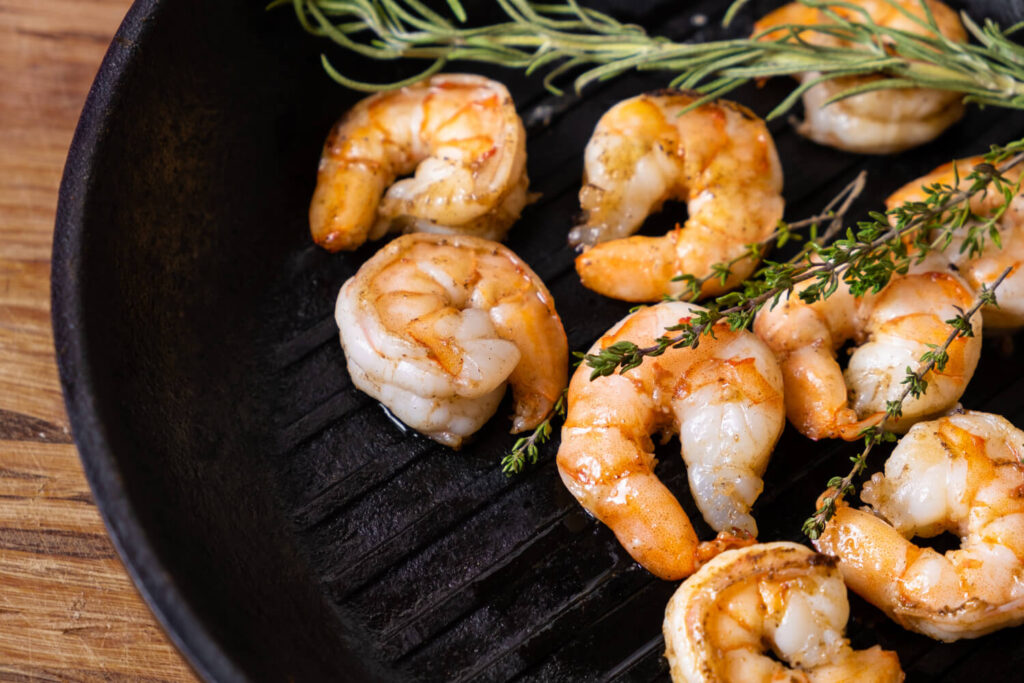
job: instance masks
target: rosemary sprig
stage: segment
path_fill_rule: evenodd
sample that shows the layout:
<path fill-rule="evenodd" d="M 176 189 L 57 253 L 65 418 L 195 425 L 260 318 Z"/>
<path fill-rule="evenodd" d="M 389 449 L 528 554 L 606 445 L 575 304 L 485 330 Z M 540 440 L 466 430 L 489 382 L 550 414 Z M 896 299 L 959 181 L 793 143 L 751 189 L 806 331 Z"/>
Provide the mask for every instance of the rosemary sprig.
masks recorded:
<path fill-rule="evenodd" d="M 1010 38 L 1021 24 L 1004 29 L 988 19 L 979 26 L 965 14 L 961 17 L 976 44 L 959 43 L 942 36 L 926 6 L 923 19 L 909 13 L 894 0 L 884 0 L 921 26 L 923 35 L 877 24 L 856 5 L 843 4 L 863 14 L 854 21 L 826 8 L 837 0 L 799 0 L 808 6 L 825 8 L 832 22 L 773 30 L 770 35 L 695 43 L 676 42 L 648 34 L 639 26 L 621 23 L 610 16 L 581 6 L 576 0 L 547 4 L 518 0 L 494 0 L 508 20 L 484 26 L 467 25 L 468 15 L 458 0 L 448 0 L 450 17 L 431 9 L 420 0 L 273 0 L 269 7 L 291 5 L 303 29 L 365 56 L 381 60 L 418 59 L 431 62 L 423 72 L 402 81 L 378 84 L 357 81 L 341 73 L 323 56 L 323 66 L 338 83 L 364 92 L 387 89 L 410 83 L 441 70 L 447 63 L 460 60 L 522 69 L 528 74 L 545 70 L 544 84 L 551 92 L 562 94 L 553 81 L 567 72 L 576 72 L 575 90 L 635 70 L 660 70 L 674 74 L 668 86 L 699 89 L 709 99 L 719 97 L 752 80 L 806 72 L 820 72 L 819 81 L 881 73 L 890 78 L 865 80 L 835 96 L 834 100 L 870 90 L 921 87 L 963 92 L 967 101 L 1002 107 L 1024 108 L 1024 49 Z M 809 84 L 803 84 L 768 115 L 769 120 L 793 106 Z M 807 37 L 815 33 L 840 38 L 850 46 L 824 46 Z M 745 0 L 736 1 L 725 16 L 733 18 Z"/>
<path fill-rule="evenodd" d="M 512 448 L 503 458 L 501 462 L 503 472 L 509 476 L 522 472 L 527 465 L 533 465 L 537 463 L 539 455 L 539 446 L 548 441 L 552 432 L 551 423 L 556 416 L 564 419 L 566 414 L 566 407 L 567 389 L 563 389 L 561 394 L 544 420 L 538 424 L 530 435 L 517 439 Z"/>
<path fill-rule="evenodd" d="M 918 398 L 926 391 L 928 384 L 925 378 L 933 370 L 943 371 L 948 360 L 948 349 L 957 338 L 973 336 L 973 327 L 970 320 L 985 305 L 997 306 L 995 292 L 1012 270 L 1008 266 L 989 288 L 983 285 L 975 304 L 967 311 L 959 311 L 956 317 L 946 321 L 952 329 L 942 344 L 924 353 L 919 360 L 921 366 L 915 371 L 908 367 L 907 376 L 904 380 L 905 387 L 898 399 L 887 402 L 886 418 L 895 420 L 902 416 L 902 406 L 908 397 Z M 827 483 L 828 491 L 820 500 L 819 506 L 814 514 L 803 523 L 802 531 L 812 540 L 817 539 L 835 512 L 838 501 L 856 490 L 854 482 L 866 469 L 868 455 L 878 443 L 896 441 L 898 437 L 883 424 L 867 428 L 863 432 L 864 444 L 860 453 L 852 458 L 853 466 L 845 477 L 834 477 Z"/>
<path fill-rule="evenodd" d="M 872 212 L 870 221 L 859 222 L 856 229 L 847 228 L 844 237 L 824 246 L 812 242 L 798 255 L 799 261 L 779 262 L 769 261 L 737 290 L 717 297 L 693 317 L 665 329 L 667 333 L 645 348 L 628 341 L 621 341 L 585 358 L 592 371 L 592 378 L 627 371 L 640 365 L 646 356 L 659 356 L 670 348 L 697 347 L 703 334 L 712 334 L 715 325 L 724 321 L 732 331 L 748 327 L 759 310 L 771 301 L 773 305 L 800 283 L 814 280 L 799 293 L 800 298 L 809 303 L 832 296 L 842 281 L 857 296 L 883 290 L 894 273 L 905 273 L 913 261 L 921 261 L 929 252 L 945 250 L 957 235 L 962 238 L 961 249 L 973 254 L 979 254 L 988 240 L 998 241 L 998 228 L 992 216 L 979 216 L 972 211 L 969 200 L 992 191 L 1001 192 L 1004 208 L 1020 190 L 1020 180 L 1011 183 L 1004 174 L 1024 161 L 1024 139 L 992 150 L 965 178 L 971 183 L 961 190 L 959 184 L 927 186 L 925 201 L 907 203 L 883 213 Z"/>

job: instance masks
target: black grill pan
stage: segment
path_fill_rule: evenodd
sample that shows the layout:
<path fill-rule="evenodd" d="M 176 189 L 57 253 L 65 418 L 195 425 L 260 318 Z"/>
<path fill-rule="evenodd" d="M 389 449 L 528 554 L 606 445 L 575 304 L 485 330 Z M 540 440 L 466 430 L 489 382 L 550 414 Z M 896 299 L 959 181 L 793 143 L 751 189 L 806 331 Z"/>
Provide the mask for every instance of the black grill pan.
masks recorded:
<path fill-rule="evenodd" d="M 349 382 L 331 313 L 338 288 L 381 244 L 370 244 L 351 254 L 331 255 L 310 245 L 305 218 L 322 139 L 334 119 L 358 98 L 328 80 L 319 65 L 319 51 L 330 47 L 303 34 L 287 10 L 265 13 L 259 3 L 139 0 L 126 18 L 93 86 L 74 140 L 62 184 L 53 260 L 53 307 L 60 369 L 75 437 L 98 504 L 133 577 L 178 646 L 207 680 L 667 681 L 660 628 L 664 607 L 677 584 L 657 580 L 633 563 L 608 530 L 585 515 L 558 481 L 553 462 L 557 441 L 544 447 L 540 465 L 511 480 L 500 473 L 499 458 L 510 446 L 507 402 L 471 445 L 457 454 L 404 429 Z M 553 292 L 573 349 L 584 349 L 629 307 L 582 289 L 565 236 L 576 212 L 583 146 L 602 111 L 623 98 L 665 85 L 664 74 L 630 75 L 592 88 L 582 97 L 556 98 L 518 72 L 467 67 L 508 83 L 529 131 L 529 175 L 541 199 L 527 208 L 507 243 L 533 266 Z M 887 193 L 938 164 L 1024 135 L 1024 116 L 993 108 L 976 110 L 931 145 L 891 158 L 860 157 L 816 146 L 796 135 L 786 120 L 771 123 L 784 167 L 788 218 L 811 216 L 862 168 L 871 176 L 853 217 L 880 207 Z M 854 596 L 849 634 L 857 647 L 875 644 L 898 651 L 909 681 L 1019 680 L 1024 663 L 1023 629 L 1011 629 L 974 641 L 943 645 L 899 628 Z M 825 481 L 846 469 L 856 445 L 809 442 L 787 428 L 767 472 L 765 492 L 754 508 L 764 540 L 795 540 Z M 963 401 L 966 407 L 995 411 L 1024 426 L 1024 354 L 1007 338 L 987 339 L 978 372 Z M 589 2 L 676 40 L 715 38 L 727 2 Z M 661 449 L 658 473 L 679 496 L 704 539 L 711 535 L 689 498 L 677 441 Z M 374 63 L 331 51 L 334 63 L 365 81 L 406 76 L 408 65 Z M 780 81 L 739 91 L 733 97 L 764 115 L 791 85 Z M 1017 19 L 1020 2 L 972 2 L 974 15 Z M 685 216 L 683 208 L 670 206 L 644 229 L 657 235 Z M 739 30 L 777 3 L 753 1 L 739 19 Z"/>

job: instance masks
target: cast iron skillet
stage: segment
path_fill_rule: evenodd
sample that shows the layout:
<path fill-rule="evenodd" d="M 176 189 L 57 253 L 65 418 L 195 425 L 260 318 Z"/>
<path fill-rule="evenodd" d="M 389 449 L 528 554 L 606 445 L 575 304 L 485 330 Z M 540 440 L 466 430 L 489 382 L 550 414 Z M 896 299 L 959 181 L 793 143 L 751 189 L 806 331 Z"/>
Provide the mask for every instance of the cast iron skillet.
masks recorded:
<path fill-rule="evenodd" d="M 659 623 L 673 584 L 655 580 L 629 560 L 607 530 L 582 514 L 557 481 L 549 444 L 538 467 L 512 481 L 500 474 L 499 457 L 510 445 L 505 406 L 471 446 L 456 454 L 403 429 L 349 383 L 331 315 L 337 288 L 380 244 L 333 256 L 310 246 L 304 218 L 322 140 L 332 121 L 359 96 L 329 82 L 318 64 L 322 45 L 301 32 L 286 10 L 266 15 L 259 3 L 138 0 L 116 35 L 88 98 L 68 159 L 60 196 L 53 256 L 53 313 L 60 372 L 74 433 L 97 503 L 132 577 L 178 647 L 208 680 L 667 680 Z M 517 73 L 490 70 L 509 86 L 529 128 L 531 186 L 544 194 L 511 233 L 508 245 L 529 261 L 553 291 L 574 349 L 583 349 L 628 308 L 580 287 L 564 237 L 575 211 L 583 145 L 599 115 L 617 100 L 664 84 L 662 76 L 632 76 L 590 90 L 584 98 L 554 98 Z M 1024 117 L 998 110 L 975 111 L 936 143 L 891 159 L 862 158 L 815 146 L 797 137 L 784 120 L 772 124 L 786 171 L 787 215 L 808 216 L 861 168 L 869 169 L 872 183 L 856 211 L 877 208 L 889 191 L 940 163 L 1024 135 Z M 901 629 L 855 598 L 849 633 L 856 644 L 897 648 L 911 680 L 1012 679 L 1023 663 L 1020 628 L 970 642 L 943 646 Z M 764 540 L 800 540 L 799 526 L 828 477 L 845 469 L 849 446 L 811 443 L 787 430 L 766 476 L 766 491 L 755 509 Z M 1024 354 L 1000 355 L 1001 345 L 987 342 L 983 362 L 963 404 L 1024 423 Z M 711 37 L 726 2 L 631 2 L 590 3 L 677 39 Z M 362 62 L 334 52 L 335 63 L 364 80 L 390 80 L 406 75 L 405 65 Z M 659 473 L 678 493 L 696 521 L 675 445 L 663 448 Z M 734 97 L 764 114 L 788 86 L 775 82 L 763 90 L 746 89 Z M 977 15 L 996 9 L 1010 19 L 1015 3 L 973 3 Z M 652 234 L 683 217 L 678 207 L 651 221 Z M 745 20 L 774 4 L 753 2 Z"/>

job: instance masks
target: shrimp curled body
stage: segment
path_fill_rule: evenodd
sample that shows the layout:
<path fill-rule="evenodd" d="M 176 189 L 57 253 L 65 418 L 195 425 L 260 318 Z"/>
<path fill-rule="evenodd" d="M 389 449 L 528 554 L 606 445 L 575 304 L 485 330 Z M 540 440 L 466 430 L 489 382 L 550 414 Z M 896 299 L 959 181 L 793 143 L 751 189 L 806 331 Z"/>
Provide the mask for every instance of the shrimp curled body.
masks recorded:
<path fill-rule="evenodd" d="M 480 76 L 465 74 L 442 74 L 397 90 L 376 94 L 359 102 L 337 122 L 326 139 L 309 213 L 311 233 L 316 243 L 331 251 L 355 249 L 368 239 L 376 239 L 391 231 L 469 234 L 490 239 L 501 239 L 527 202 L 527 188 L 525 131 L 507 89 L 502 84 Z M 397 177 L 415 172 L 414 176 L 395 182 Z"/>
<path fill-rule="evenodd" d="M 973 253 L 968 249 L 962 249 L 970 224 L 955 231 L 953 241 L 944 252 L 968 284 L 978 293 L 982 286 L 990 286 L 1009 267 L 1010 273 L 997 289 L 998 306 L 985 305 L 982 309 L 986 330 L 1011 330 L 1024 326 L 1024 227 L 1024 195 L 1017 193 L 1007 205 L 995 225 L 999 235 L 999 244 L 988 235 L 981 253 Z M 887 199 L 887 208 L 892 209 L 907 202 L 925 201 L 927 194 L 925 188 L 937 185 L 964 190 L 972 183 L 966 177 L 972 168 L 984 162 L 981 156 L 956 161 L 944 164 L 928 174 L 907 184 Z M 986 193 L 976 195 L 970 199 L 970 207 L 976 216 L 988 218 L 1004 207 L 1005 199 L 1002 193 L 993 189 Z M 1019 181 L 1021 172 L 1019 166 L 1005 172 L 1004 177 L 1011 185 Z"/>
<path fill-rule="evenodd" d="M 877 294 L 868 293 L 855 298 L 843 281 L 831 296 L 808 305 L 796 296 L 805 284 L 776 306 L 762 309 L 755 320 L 754 331 L 777 355 L 785 380 L 787 417 L 800 432 L 811 439 L 829 438 L 858 439 L 863 428 L 882 422 L 889 401 L 897 400 L 904 392 L 907 367 L 917 371 L 922 355 L 944 342 L 952 329 L 946 322 L 971 306 L 974 298 L 968 286 L 942 264 L 930 259 L 904 276 L 894 275 L 888 285 Z M 943 369 L 936 368 L 926 374 L 927 390 L 919 397 L 908 396 L 903 404 L 902 417 L 887 424 L 893 431 L 904 432 L 916 421 L 945 412 L 959 400 L 975 370 L 980 354 L 981 316 L 972 317 L 974 337 L 957 337 L 948 349 L 949 360 Z M 850 339 L 860 345 L 851 353 L 845 373 L 835 357 L 840 347 Z"/>
<path fill-rule="evenodd" d="M 866 483 L 861 498 L 873 508 L 875 515 L 841 504 L 815 544 L 818 550 L 838 557 L 840 570 L 851 589 L 881 609 L 902 626 L 943 641 L 980 637 L 995 630 L 1024 623 L 1024 433 L 998 415 L 968 411 L 915 425 L 893 451 L 883 470 Z M 907 540 L 915 536 L 931 537 L 948 530 L 961 537 L 961 547 L 941 554 L 930 548 L 918 547 Z"/>
<path fill-rule="evenodd" d="M 805 120 L 798 129 L 801 134 L 821 144 L 857 153 L 876 154 L 895 153 L 930 141 L 961 118 L 964 110 L 961 93 L 942 90 L 916 88 L 879 90 L 863 93 L 830 103 L 829 99 L 845 91 L 865 84 L 878 76 L 849 76 L 826 81 L 810 87 L 803 95 Z M 921 24 L 927 19 L 920 0 L 859 0 L 855 3 L 814 7 L 795 2 L 780 7 L 755 23 L 754 34 L 773 41 L 792 27 L 835 24 L 827 12 L 833 12 L 853 23 L 863 23 L 866 14 L 875 24 L 913 34 L 930 35 L 932 30 Z M 942 35 L 954 41 L 966 42 L 967 34 L 955 11 L 937 0 L 927 0 L 928 9 Z M 815 31 L 799 32 L 800 40 L 826 48 L 850 47 L 851 43 L 838 34 Z M 796 76 L 804 85 L 820 77 L 821 72 L 805 72 Z"/>
<path fill-rule="evenodd" d="M 590 380 L 590 370 L 582 365 L 570 381 L 567 417 L 556 462 L 564 484 L 583 506 L 611 528 L 627 551 L 645 568 L 664 579 L 676 579 L 691 574 L 702 561 L 737 540 L 721 534 L 718 541 L 699 545 L 692 525 L 676 498 L 656 477 L 652 433 L 678 433 L 692 493 L 706 521 L 717 531 L 741 530 L 755 536 L 757 528 L 748 510 L 763 488 L 761 477 L 784 424 L 781 374 L 771 353 L 755 336 L 745 331 L 733 332 L 723 325 L 715 327 L 714 336 L 703 337 L 697 349 L 670 349 L 660 356 L 646 358 L 638 368 Z M 664 334 L 665 327 L 693 316 L 701 307 L 673 301 L 642 309 L 619 322 L 590 349 L 592 354 L 622 339 L 645 344 Z"/>
<path fill-rule="evenodd" d="M 512 385 L 515 401 L 514 432 L 533 428 L 546 417 L 567 383 L 567 339 L 547 288 L 526 264 L 502 244 L 468 236 L 446 236 L 418 233 L 395 238 L 363 265 L 341 288 L 336 305 L 336 317 L 351 379 L 357 387 L 382 402 L 403 422 L 437 441 L 456 448 L 490 418 L 504 394 L 506 382 Z"/>
<path fill-rule="evenodd" d="M 896 654 L 876 647 L 854 652 L 844 634 L 849 612 L 846 588 L 833 559 L 792 542 L 776 542 L 727 551 L 717 556 L 681 585 L 668 604 L 663 628 L 672 679 L 675 683 L 738 683 L 780 681 L 826 683 L 853 681 L 864 683 L 898 683 L 904 679 Z M 792 669 L 762 653 L 768 644 L 778 658 L 797 668 Z"/>
<path fill-rule="evenodd" d="M 685 273 L 700 278 L 711 274 L 714 264 L 735 262 L 726 283 L 711 277 L 702 287 L 703 296 L 726 291 L 748 276 L 758 262 L 746 257 L 749 244 L 764 241 L 774 230 L 783 213 L 782 172 L 774 143 L 763 121 L 741 105 L 725 101 L 710 102 L 686 113 L 680 113 L 699 96 L 674 90 L 642 95 L 620 102 L 602 116 L 586 148 L 584 184 L 579 196 L 585 220 L 570 232 L 570 243 L 589 247 L 576 259 L 576 267 L 584 285 L 604 295 L 629 301 L 656 301 L 664 294 L 681 294 L 688 285 L 672 279 Z M 660 237 L 628 236 L 637 231 L 647 216 L 669 199 L 687 200 L 689 213 L 685 226 Z"/>

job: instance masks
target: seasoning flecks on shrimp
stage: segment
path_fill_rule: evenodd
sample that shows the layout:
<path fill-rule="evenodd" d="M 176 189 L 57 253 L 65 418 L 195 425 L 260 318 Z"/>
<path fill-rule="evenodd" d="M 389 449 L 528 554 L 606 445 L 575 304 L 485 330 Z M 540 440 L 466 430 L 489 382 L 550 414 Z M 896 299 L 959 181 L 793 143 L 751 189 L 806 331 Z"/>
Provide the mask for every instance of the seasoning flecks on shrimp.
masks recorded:
<path fill-rule="evenodd" d="M 858 94 L 826 105 L 830 98 L 880 76 L 850 76 L 827 81 L 810 87 L 803 95 L 805 120 L 798 129 L 801 134 L 821 144 L 857 153 L 884 154 L 898 152 L 932 140 L 961 118 L 964 110 L 961 92 L 917 88 L 880 90 Z M 862 23 L 865 12 L 875 24 L 917 35 L 931 35 L 922 0 L 857 0 L 860 12 L 851 4 L 816 7 L 794 2 L 780 7 L 755 23 L 754 35 L 768 31 L 764 38 L 777 39 L 781 31 L 789 31 L 792 26 L 835 25 L 828 12 L 833 12 L 854 23 Z M 937 0 L 926 0 L 928 9 L 942 35 L 954 41 L 966 42 L 967 34 L 955 11 Z M 816 31 L 802 31 L 799 40 L 825 47 L 850 47 L 850 42 L 837 35 Z M 821 77 L 820 72 L 806 72 L 796 76 L 804 84 Z"/>
<path fill-rule="evenodd" d="M 368 239 L 377 239 L 389 231 L 417 231 L 472 235 L 492 239 L 502 239 L 527 202 L 527 188 L 525 131 L 507 89 L 502 84 L 480 76 L 465 74 L 442 74 L 397 90 L 376 94 L 359 102 L 336 123 L 326 140 L 309 213 L 310 227 L 314 242 L 331 251 L 355 249 Z M 414 176 L 395 182 L 397 177 L 415 172 Z"/>
<path fill-rule="evenodd" d="M 562 480 L 581 505 L 610 527 L 626 550 L 646 569 L 667 580 L 690 575 L 704 560 L 729 546 L 749 542 L 730 534 L 734 529 L 756 536 L 756 524 L 748 511 L 763 488 L 761 477 L 784 424 L 782 378 L 772 353 L 754 335 L 720 325 L 694 349 L 670 349 L 660 356 L 646 358 L 639 368 L 590 380 L 590 369 L 581 365 L 569 384 L 567 416 L 556 461 Z M 679 433 L 683 458 L 687 465 L 690 489 L 706 521 L 720 534 L 716 541 L 700 544 L 685 511 L 654 473 L 655 459 L 651 435 L 659 432 L 664 436 Z M 681 302 L 668 302 L 639 310 L 619 322 L 591 348 L 591 354 L 622 339 L 642 343 L 662 335 L 665 327 L 693 316 L 701 307 Z"/>
<path fill-rule="evenodd" d="M 899 443 L 885 465 L 884 474 L 878 472 L 865 484 L 861 498 L 873 508 L 875 514 L 853 509 L 842 502 L 815 544 L 819 551 L 838 556 L 840 568 L 848 586 L 904 627 L 946 642 L 977 637 L 1024 621 L 1024 433 L 999 415 L 968 411 L 915 425 Z M 948 530 L 961 538 L 961 548 L 942 553 L 910 543 L 914 536 L 931 537 Z"/>
<path fill-rule="evenodd" d="M 418 233 L 395 238 L 364 264 L 340 289 L 335 315 L 353 384 L 383 403 L 403 422 L 437 441 L 456 448 L 494 414 L 508 382 L 512 387 L 515 401 L 514 432 L 533 428 L 547 416 L 566 384 L 568 352 L 566 336 L 549 291 L 528 265 L 502 244 L 470 236 L 446 236 Z"/>
<path fill-rule="evenodd" d="M 982 309 L 986 330 L 999 329 L 1014 329 L 1024 326 L 1024 263 L 1024 196 L 1018 194 L 1011 201 L 996 225 L 1000 236 L 1000 244 L 987 235 L 982 253 L 973 255 L 962 247 L 969 225 L 959 228 L 943 254 L 957 267 L 959 273 L 976 292 L 983 286 L 991 286 L 1008 267 L 1011 271 L 998 290 L 998 306 L 985 305 Z M 974 157 L 945 164 L 899 189 L 887 199 L 887 208 L 891 209 L 904 203 L 925 201 L 927 194 L 923 189 L 937 184 L 965 190 L 971 183 L 965 178 L 975 166 L 984 162 L 983 157 Z M 1003 205 L 1004 196 L 996 189 L 970 198 L 971 211 L 981 217 L 991 216 Z M 1008 182 L 1017 183 L 1021 172 L 1018 166 L 1003 174 Z"/>
<path fill-rule="evenodd" d="M 712 266 L 745 256 L 748 244 L 761 242 L 771 236 L 783 214 L 782 173 L 774 143 L 763 121 L 741 105 L 725 101 L 710 102 L 684 114 L 680 113 L 700 96 L 687 92 L 663 91 L 639 96 L 620 102 L 602 116 L 586 148 L 584 183 L 579 195 L 585 221 L 570 232 L 570 243 L 587 247 L 575 263 L 584 286 L 607 296 L 635 302 L 657 301 L 665 294 L 678 295 L 686 290 L 687 284 L 672 279 L 687 273 L 699 278 L 712 274 Z M 647 216 L 669 199 L 687 200 L 689 217 L 684 226 L 661 237 L 628 236 L 637 231 Z M 758 262 L 748 258 L 736 262 L 725 285 L 713 277 L 703 285 L 702 296 L 714 295 L 735 286 L 752 272 Z"/>
<path fill-rule="evenodd" d="M 673 683 L 746 683 L 754 681 L 897 683 L 905 679 L 896 654 L 876 646 L 855 652 L 843 634 L 850 613 L 846 589 L 834 559 L 794 543 L 776 542 L 727 551 L 714 558 L 681 585 L 667 605 L 663 630 Z M 781 662 L 764 654 L 769 647 Z"/>
<path fill-rule="evenodd" d="M 776 306 L 763 308 L 755 318 L 754 331 L 776 353 L 785 381 L 787 417 L 800 432 L 811 439 L 832 438 L 856 440 L 864 428 L 882 422 L 888 402 L 899 399 L 905 388 L 906 369 L 918 370 L 922 355 L 945 341 L 951 330 L 946 322 L 971 306 L 974 297 L 969 287 L 946 267 L 946 262 L 930 258 L 904 276 L 896 275 L 880 293 L 854 297 L 843 281 L 830 297 L 807 305 L 797 295 L 809 282 L 799 286 Z M 974 336 L 955 338 L 948 350 L 949 360 L 943 370 L 933 369 L 924 378 L 929 384 L 921 397 L 908 396 L 903 403 L 902 418 L 886 423 L 889 429 L 902 433 L 916 421 L 938 415 L 954 406 L 963 393 L 978 363 L 981 345 L 981 318 L 976 315 L 972 320 Z M 845 373 L 836 358 L 839 348 L 850 339 L 860 345 L 851 354 Z"/>

